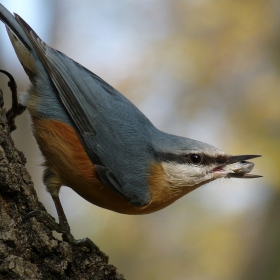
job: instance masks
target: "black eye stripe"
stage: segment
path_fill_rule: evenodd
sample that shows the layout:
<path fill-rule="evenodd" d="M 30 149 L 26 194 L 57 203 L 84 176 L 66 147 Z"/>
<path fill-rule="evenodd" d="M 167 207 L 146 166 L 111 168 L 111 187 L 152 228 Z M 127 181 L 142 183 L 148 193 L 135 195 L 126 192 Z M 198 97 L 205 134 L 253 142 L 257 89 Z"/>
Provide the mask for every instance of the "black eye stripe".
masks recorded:
<path fill-rule="evenodd" d="M 213 157 L 208 155 L 197 153 L 183 154 L 177 155 L 179 154 L 165 153 L 161 152 L 156 154 L 156 157 L 158 161 L 169 162 L 175 162 L 179 164 L 185 164 L 190 163 L 190 159 L 189 156 L 195 154 L 200 155 L 202 158 L 200 165 L 221 164 L 223 164 L 228 160 L 228 156 L 224 155 L 219 156 L 217 157 Z"/>
<path fill-rule="evenodd" d="M 165 162 L 175 162 L 179 164 L 184 164 L 188 163 L 188 159 L 187 155 L 178 155 L 170 153 L 157 153 L 156 156 L 158 160 L 158 161 Z"/>

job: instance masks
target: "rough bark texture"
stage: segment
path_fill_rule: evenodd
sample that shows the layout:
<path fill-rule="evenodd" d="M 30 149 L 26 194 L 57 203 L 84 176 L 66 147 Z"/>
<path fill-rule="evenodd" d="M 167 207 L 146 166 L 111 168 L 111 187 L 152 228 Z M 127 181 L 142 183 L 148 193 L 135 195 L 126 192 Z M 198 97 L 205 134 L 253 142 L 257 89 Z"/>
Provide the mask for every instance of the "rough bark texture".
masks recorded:
<path fill-rule="evenodd" d="M 52 236 L 52 231 L 34 218 L 24 221 L 24 217 L 31 211 L 36 210 L 45 210 L 44 206 L 39 202 L 29 174 L 24 166 L 26 161 L 23 153 L 17 150 L 11 137 L 5 114 L 5 109 L 3 109 L 3 95 L 0 88 L 0 280 L 5 279 L 93 279 L 124 279 L 122 275 L 118 274 L 114 265 L 108 265 L 108 257 L 97 248 L 94 253 L 91 253 L 85 248 L 78 247 L 57 239 Z"/>

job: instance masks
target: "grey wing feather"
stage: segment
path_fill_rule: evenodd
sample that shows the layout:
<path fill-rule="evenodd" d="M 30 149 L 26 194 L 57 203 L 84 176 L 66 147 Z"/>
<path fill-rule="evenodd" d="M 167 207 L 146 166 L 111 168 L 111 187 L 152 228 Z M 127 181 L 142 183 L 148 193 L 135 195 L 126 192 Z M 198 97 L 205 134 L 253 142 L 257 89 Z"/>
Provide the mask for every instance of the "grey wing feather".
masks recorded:
<path fill-rule="evenodd" d="M 151 130 L 155 129 L 148 119 L 129 101 L 117 91 L 100 78 L 69 58 L 63 54 L 47 46 L 25 22 L 21 18 L 17 16 L 18 21 L 30 39 L 35 50 L 57 90 L 59 96 L 75 125 L 75 128 L 81 140 L 86 151 L 93 163 L 105 168 L 97 168 L 101 179 L 104 183 L 127 199 L 131 203 L 135 205 L 146 205 L 150 200 L 150 196 L 148 187 L 148 172 L 149 164 L 154 160 L 150 137 Z"/>
<path fill-rule="evenodd" d="M 122 196 L 123 196 L 121 192 L 121 187 L 117 179 L 111 171 L 107 168 L 103 166 L 95 165 L 95 168 L 98 173 L 101 180 L 101 181 L 115 192 Z"/>

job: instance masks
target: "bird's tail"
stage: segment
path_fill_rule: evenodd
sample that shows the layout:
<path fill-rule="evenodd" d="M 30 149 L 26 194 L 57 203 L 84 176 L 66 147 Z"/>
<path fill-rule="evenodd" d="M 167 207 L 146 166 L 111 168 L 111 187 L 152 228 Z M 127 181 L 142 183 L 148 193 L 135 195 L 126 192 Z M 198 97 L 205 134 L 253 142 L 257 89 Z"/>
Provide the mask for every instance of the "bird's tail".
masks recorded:
<path fill-rule="evenodd" d="M 20 20 L 24 21 L 17 15 L 13 16 L 1 3 L 0 5 L 0 20 L 6 25 L 7 31 L 18 58 L 23 66 L 26 72 L 29 76 L 35 74 L 36 70 L 35 62 L 36 58 L 36 52 L 35 52 L 31 42 L 24 30 L 20 24 Z"/>

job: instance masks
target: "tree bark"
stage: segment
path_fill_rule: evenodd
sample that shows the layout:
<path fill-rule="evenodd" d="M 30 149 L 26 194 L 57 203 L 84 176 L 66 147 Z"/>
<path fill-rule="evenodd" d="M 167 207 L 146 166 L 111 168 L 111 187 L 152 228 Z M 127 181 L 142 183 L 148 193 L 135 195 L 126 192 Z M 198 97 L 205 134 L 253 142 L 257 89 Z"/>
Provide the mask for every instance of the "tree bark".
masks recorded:
<path fill-rule="evenodd" d="M 39 202 L 30 176 L 25 167 L 26 160 L 22 152 L 17 150 L 11 137 L 5 113 L 2 90 L 0 88 L 0 279 L 72 279 L 124 279 L 122 275 L 117 273 L 116 268 L 112 265 L 108 265 L 108 257 L 102 252 L 98 248 L 92 253 L 86 248 L 74 246 L 64 241 L 59 240 L 53 237 L 51 230 L 35 218 L 31 218 L 25 221 L 24 218 L 28 213 L 34 210 L 45 210 L 44 206 Z"/>

